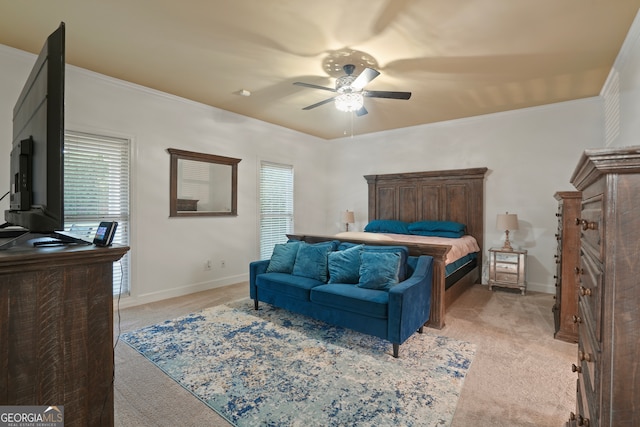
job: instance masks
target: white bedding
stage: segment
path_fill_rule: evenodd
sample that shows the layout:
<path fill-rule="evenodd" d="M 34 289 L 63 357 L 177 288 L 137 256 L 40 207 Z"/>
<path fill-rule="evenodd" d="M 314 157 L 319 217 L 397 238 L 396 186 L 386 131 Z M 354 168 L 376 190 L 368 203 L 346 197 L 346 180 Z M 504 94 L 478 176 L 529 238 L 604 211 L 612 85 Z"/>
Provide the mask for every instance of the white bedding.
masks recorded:
<path fill-rule="evenodd" d="M 359 232 L 341 232 L 335 236 L 344 239 L 352 239 L 376 241 L 391 241 L 400 243 L 404 242 L 409 243 L 422 243 L 440 245 L 447 245 L 451 246 L 451 250 L 447 254 L 445 263 L 448 264 L 470 253 L 481 251 L 474 237 L 470 235 L 466 235 L 460 238 L 450 238 L 427 236 L 383 233 Z"/>

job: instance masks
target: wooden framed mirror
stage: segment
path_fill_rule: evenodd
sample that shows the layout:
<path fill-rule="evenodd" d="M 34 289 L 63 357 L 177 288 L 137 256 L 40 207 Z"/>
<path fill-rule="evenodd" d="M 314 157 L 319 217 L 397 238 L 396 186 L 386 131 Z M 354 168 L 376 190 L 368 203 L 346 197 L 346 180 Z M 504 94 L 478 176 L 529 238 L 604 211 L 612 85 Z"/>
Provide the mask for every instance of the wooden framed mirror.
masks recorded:
<path fill-rule="evenodd" d="M 237 166 L 241 159 L 227 157 L 169 148 L 170 160 L 170 217 L 199 216 L 237 216 Z"/>

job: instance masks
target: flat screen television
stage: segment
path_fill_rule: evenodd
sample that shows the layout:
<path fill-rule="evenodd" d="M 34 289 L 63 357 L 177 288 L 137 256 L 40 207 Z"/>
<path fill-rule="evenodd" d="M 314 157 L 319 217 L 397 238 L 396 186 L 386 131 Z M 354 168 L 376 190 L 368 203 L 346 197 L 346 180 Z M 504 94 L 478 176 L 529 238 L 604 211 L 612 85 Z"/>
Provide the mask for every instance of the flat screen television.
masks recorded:
<path fill-rule="evenodd" d="M 64 229 L 64 187 L 63 183 L 64 155 L 64 103 L 65 81 L 65 25 L 63 21 L 57 30 L 48 37 L 27 79 L 13 110 L 13 138 L 10 159 L 10 207 L 5 212 L 5 226 L 18 226 L 32 233 L 51 233 Z"/>

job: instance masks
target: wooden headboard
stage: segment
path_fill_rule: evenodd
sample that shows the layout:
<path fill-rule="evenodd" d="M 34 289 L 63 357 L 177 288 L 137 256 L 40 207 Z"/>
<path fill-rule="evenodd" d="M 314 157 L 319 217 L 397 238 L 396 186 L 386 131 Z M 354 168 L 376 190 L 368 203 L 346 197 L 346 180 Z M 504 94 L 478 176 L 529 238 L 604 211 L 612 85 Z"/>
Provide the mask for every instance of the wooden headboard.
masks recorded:
<path fill-rule="evenodd" d="M 479 263 L 481 265 L 484 234 L 484 180 L 487 168 L 478 168 L 375 175 L 365 175 L 368 186 L 368 221 L 376 219 L 392 219 L 410 222 L 425 220 L 440 220 L 455 221 L 466 225 L 468 234 L 473 235 L 481 249 Z"/>

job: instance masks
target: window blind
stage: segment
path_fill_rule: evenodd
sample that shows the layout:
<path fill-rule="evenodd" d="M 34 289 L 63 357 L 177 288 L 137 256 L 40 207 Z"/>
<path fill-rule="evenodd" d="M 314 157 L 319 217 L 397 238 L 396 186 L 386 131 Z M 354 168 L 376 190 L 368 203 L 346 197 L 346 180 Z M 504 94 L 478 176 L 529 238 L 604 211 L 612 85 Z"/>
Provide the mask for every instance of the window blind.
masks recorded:
<path fill-rule="evenodd" d="M 129 246 L 129 192 L 130 142 L 126 139 L 67 131 L 65 135 L 64 152 L 64 204 L 65 230 L 93 238 L 100 221 L 117 221 L 118 225 L 113 243 Z M 130 283 L 129 276 L 130 258 L 128 252 L 123 258 L 114 264 L 113 273 L 113 295 L 129 295 Z"/>
<path fill-rule="evenodd" d="M 211 170 L 211 164 L 199 161 L 183 160 L 178 162 L 178 198 L 183 198 L 197 200 L 200 205 L 208 205 L 210 196 Z"/>
<path fill-rule="evenodd" d="M 265 162 L 261 162 L 260 169 L 259 201 L 260 211 L 260 259 L 267 259 L 271 256 L 274 245 L 278 243 L 284 243 L 287 239 L 286 234 L 293 232 L 293 166 Z"/>

